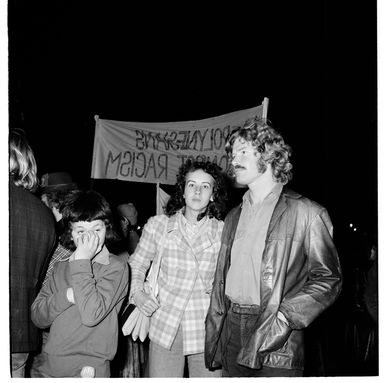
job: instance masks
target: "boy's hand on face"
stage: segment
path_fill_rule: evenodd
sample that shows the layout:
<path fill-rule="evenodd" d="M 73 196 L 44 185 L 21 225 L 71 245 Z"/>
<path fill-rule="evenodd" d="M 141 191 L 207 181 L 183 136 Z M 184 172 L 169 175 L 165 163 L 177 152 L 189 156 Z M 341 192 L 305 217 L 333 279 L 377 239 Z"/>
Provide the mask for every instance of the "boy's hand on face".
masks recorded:
<path fill-rule="evenodd" d="M 85 259 L 92 259 L 95 255 L 98 248 L 99 242 L 99 238 L 95 231 L 88 231 L 77 238 L 77 248 L 74 253 L 74 260 Z"/>

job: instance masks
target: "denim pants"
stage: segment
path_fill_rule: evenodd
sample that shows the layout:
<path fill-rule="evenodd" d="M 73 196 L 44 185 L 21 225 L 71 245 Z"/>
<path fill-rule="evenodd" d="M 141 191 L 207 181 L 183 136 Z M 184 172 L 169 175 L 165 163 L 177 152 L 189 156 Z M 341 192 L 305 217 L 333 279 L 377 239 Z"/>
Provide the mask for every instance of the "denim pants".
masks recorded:
<path fill-rule="evenodd" d="M 24 378 L 25 376 L 25 370 L 27 361 L 29 354 L 30 353 L 12 353 L 11 356 L 11 374 L 12 378 Z"/>
<path fill-rule="evenodd" d="M 44 363 L 46 354 L 41 351 L 40 353 L 34 356 L 32 362 L 30 372 L 31 377 L 33 378 L 37 378 L 50 377 L 46 375 L 40 370 L 40 366 Z M 48 331 L 43 331 L 42 334 L 42 348 L 46 343 L 48 339 L 49 333 Z"/>
<path fill-rule="evenodd" d="M 188 366 L 189 377 L 205 377 L 210 378 L 220 377 L 223 371 L 219 370 L 211 371 L 205 367 L 204 358 L 204 353 L 192 354 L 187 356 L 183 355 L 183 332 L 181 327 L 179 327 L 176 337 L 170 350 L 162 347 L 151 341 L 150 340 L 149 357 L 149 378 L 162 377 L 178 377 L 183 378 L 185 366 L 186 362 Z"/>
<path fill-rule="evenodd" d="M 258 305 L 240 305 L 235 303 L 231 303 L 226 319 L 221 339 L 222 347 L 223 367 L 223 377 L 280 377 L 303 376 L 302 370 L 279 368 L 272 368 L 264 366 L 260 369 L 254 369 L 238 364 L 236 360 L 241 349 L 247 342 L 254 331 L 256 323 L 259 317 L 260 309 Z"/>

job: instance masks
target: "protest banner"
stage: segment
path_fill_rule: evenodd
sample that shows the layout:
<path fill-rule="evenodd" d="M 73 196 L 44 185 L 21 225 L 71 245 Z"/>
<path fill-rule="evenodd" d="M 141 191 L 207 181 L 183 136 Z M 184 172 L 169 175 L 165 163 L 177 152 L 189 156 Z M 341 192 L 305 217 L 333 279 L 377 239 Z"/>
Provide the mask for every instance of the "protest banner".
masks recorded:
<path fill-rule="evenodd" d="M 203 161 L 209 160 L 218 164 L 223 170 L 227 170 L 230 164 L 225 151 L 225 143 L 232 130 L 243 125 L 245 121 L 256 116 L 266 118 L 268 99 L 265 98 L 264 102 L 256 107 L 202 120 L 192 121 L 154 123 L 140 122 L 130 122 L 101 119 L 96 115 L 95 134 L 91 178 L 98 179 L 114 179 L 138 182 L 145 182 L 167 184 L 175 184 L 177 171 L 182 164 L 188 159 Z"/>

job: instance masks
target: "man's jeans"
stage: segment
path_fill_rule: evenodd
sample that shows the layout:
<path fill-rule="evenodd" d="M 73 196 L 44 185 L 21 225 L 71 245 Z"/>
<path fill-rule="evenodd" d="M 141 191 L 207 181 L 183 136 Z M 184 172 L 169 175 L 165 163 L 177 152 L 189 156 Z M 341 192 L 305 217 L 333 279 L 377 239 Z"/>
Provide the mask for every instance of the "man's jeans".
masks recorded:
<path fill-rule="evenodd" d="M 222 344 L 223 366 L 223 377 L 271 377 L 278 376 L 282 377 L 303 376 L 302 370 L 264 367 L 260 369 L 252 369 L 241 365 L 236 362 L 237 357 L 242 347 L 246 344 L 254 330 L 257 321 L 260 314 L 260 308 L 256 305 L 240 305 L 235 303 L 231 303 L 226 319 L 221 339 Z"/>

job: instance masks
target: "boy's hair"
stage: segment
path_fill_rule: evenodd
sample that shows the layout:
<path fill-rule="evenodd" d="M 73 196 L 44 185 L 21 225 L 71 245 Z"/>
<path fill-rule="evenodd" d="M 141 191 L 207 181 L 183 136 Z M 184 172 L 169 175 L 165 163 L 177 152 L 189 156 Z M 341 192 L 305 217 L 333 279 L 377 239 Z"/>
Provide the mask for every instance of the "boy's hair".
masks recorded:
<path fill-rule="evenodd" d="M 83 221 L 90 222 L 96 220 L 100 220 L 104 221 L 106 228 L 105 244 L 113 242 L 117 237 L 113 225 L 113 218 L 110 206 L 104 197 L 96 191 L 90 190 L 76 190 L 68 193 L 63 202 L 61 211 L 63 218 L 62 217 L 63 227 L 63 234 L 60 238 L 60 243 L 68 249 L 75 250 L 76 248 L 71 236 L 72 228 L 72 223 Z"/>
<path fill-rule="evenodd" d="M 206 215 L 211 218 L 223 219 L 227 211 L 227 207 L 228 197 L 226 181 L 223 173 L 218 165 L 208 161 L 204 162 L 187 160 L 179 169 L 177 176 L 177 181 L 174 192 L 168 201 L 165 210 L 165 214 L 169 216 L 174 214 L 185 206 L 185 201 L 183 197 L 187 174 L 200 169 L 212 176 L 214 180 L 213 201 L 210 200 L 206 210 L 198 216 L 198 221 Z"/>
<path fill-rule="evenodd" d="M 24 131 L 17 129 L 12 129 L 9 134 L 9 173 L 16 186 L 20 186 L 32 192 L 36 190 L 38 186 L 37 168 L 35 158 L 32 150 L 27 141 Z"/>
<path fill-rule="evenodd" d="M 261 155 L 257 163 L 258 169 L 261 173 L 266 172 L 267 164 L 271 165 L 273 177 L 276 182 L 280 182 L 286 185 L 292 178 L 292 164 L 290 163 L 291 147 L 284 142 L 283 138 L 276 130 L 272 128 L 271 124 L 264 119 L 256 117 L 255 119 L 246 121 L 243 127 L 238 128 L 231 133 L 226 144 L 226 151 L 230 154 L 232 154 L 233 145 L 236 139 L 244 140 L 251 143 L 255 149 L 255 153 L 260 153 Z"/>

